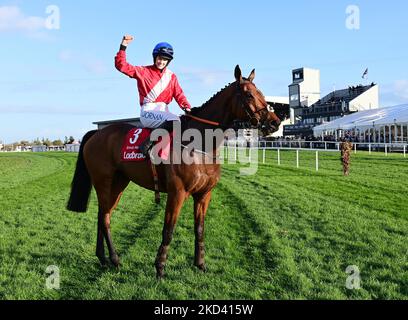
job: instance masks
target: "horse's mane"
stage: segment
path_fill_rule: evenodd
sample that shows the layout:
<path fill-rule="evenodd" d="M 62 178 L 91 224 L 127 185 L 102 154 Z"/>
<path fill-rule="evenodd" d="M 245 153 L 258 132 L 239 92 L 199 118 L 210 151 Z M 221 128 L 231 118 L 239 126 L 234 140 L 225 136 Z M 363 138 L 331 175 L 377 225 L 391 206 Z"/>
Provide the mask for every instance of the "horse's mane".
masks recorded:
<path fill-rule="evenodd" d="M 225 87 L 221 89 L 216 93 L 209 99 L 200 106 L 191 108 L 191 110 L 190 114 L 193 115 L 197 116 L 200 111 L 201 111 L 209 105 L 222 93 L 228 88 L 232 85 L 236 83 L 237 82 L 231 82 L 233 83 L 228 83 Z M 182 121 L 187 120 L 186 116 L 185 115 L 181 115 L 180 118 Z M 250 80 L 244 77 L 243 78 L 244 81 L 248 81 Z"/>
<path fill-rule="evenodd" d="M 227 84 L 224 88 L 220 89 L 217 93 L 216 92 L 213 96 L 200 106 L 198 107 L 193 107 L 191 110 L 191 114 L 194 115 L 195 115 L 204 108 L 206 107 L 214 101 L 224 90 L 228 88 L 236 82 L 235 82 Z M 245 81 L 249 81 L 248 79 L 243 77 L 244 82 Z"/>
<path fill-rule="evenodd" d="M 200 111 L 206 107 L 210 104 L 226 89 L 231 86 L 232 83 L 227 84 L 225 87 L 221 89 L 216 93 L 209 99 L 200 106 L 198 107 L 193 107 L 191 110 L 191 114 L 194 115 L 195 115 Z"/>

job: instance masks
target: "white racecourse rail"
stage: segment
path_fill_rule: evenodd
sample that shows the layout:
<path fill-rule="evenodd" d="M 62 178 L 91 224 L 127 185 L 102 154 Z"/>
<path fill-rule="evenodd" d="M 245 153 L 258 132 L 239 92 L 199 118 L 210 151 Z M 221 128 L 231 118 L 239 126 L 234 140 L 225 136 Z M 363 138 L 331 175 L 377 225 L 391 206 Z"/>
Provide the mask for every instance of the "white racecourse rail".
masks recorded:
<path fill-rule="evenodd" d="M 238 150 L 246 149 L 248 152 L 249 163 L 252 161 L 252 152 L 262 150 L 262 163 L 265 163 L 265 156 L 266 150 L 277 150 L 277 162 L 280 166 L 280 150 L 291 150 L 296 151 L 296 165 L 299 169 L 299 151 L 315 151 L 316 155 L 315 162 L 317 172 L 319 168 L 319 152 L 340 152 L 340 142 L 318 141 L 266 141 L 252 142 L 232 141 L 230 140 L 225 142 L 222 154 L 224 159 L 228 159 L 231 152 L 234 154 L 233 158 L 237 161 L 237 154 Z M 354 153 L 364 150 L 369 152 L 370 155 L 374 151 L 379 152 L 383 152 L 385 156 L 392 152 L 402 153 L 402 154 L 405 159 L 408 148 L 407 143 L 366 143 L 352 142 Z M 258 157 L 256 157 L 256 161 L 258 161 Z"/>

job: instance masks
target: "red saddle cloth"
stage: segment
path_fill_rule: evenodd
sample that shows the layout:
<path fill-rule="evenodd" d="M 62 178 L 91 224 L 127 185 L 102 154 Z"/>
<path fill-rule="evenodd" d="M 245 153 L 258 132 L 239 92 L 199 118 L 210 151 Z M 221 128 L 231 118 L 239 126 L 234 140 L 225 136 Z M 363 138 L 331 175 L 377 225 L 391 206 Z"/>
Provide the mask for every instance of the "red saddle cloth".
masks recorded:
<path fill-rule="evenodd" d="M 152 129 L 148 128 L 139 128 L 135 127 L 130 130 L 127 134 L 123 143 L 121 153 L 121 157 L 122 161 L 129 161 L 138 162 L 145 161 L 147 158 L 140 150 L 139 148 L 143 141 L 147 139 L 151 133 Z M 160 150 L 158 154 L 161 159 L 167 160 L 170 153 L 170 147 L 172 134 L 169 139 L 160 139 L 156 144 L 161 143 Z"/>

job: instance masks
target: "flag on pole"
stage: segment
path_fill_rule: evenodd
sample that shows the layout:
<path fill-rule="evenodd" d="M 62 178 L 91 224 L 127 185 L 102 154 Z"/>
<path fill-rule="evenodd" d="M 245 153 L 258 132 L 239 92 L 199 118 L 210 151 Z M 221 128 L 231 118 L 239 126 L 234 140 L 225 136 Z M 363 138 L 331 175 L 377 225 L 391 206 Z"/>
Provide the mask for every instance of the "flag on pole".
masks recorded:
<path fill-rule="evenodd" d="M 368 69 L 367 67 L 362 76 L 363 79 L 365 79 L 365 78 L 368 74 Z"/>

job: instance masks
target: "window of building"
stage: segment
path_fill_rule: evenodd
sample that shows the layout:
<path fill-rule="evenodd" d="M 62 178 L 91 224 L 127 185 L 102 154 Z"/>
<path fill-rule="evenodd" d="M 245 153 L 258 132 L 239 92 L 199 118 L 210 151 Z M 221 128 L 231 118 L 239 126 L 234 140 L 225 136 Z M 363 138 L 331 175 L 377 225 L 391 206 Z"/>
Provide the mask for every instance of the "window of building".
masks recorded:
<path fill-rule="evenodd" d="M 299 95 L 297 94 L 293 94 L 290 96 L 290 100 L 293 101 L 298 101 L 299 99 Z"/>

